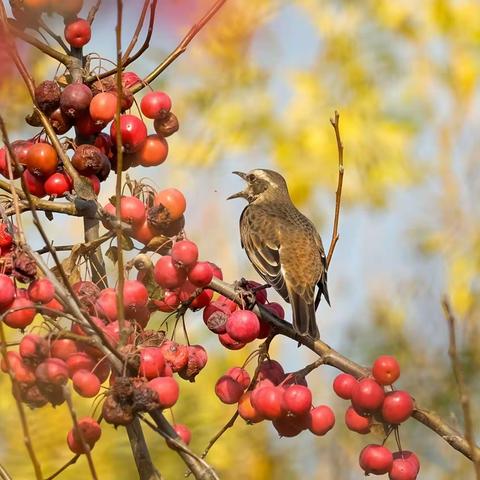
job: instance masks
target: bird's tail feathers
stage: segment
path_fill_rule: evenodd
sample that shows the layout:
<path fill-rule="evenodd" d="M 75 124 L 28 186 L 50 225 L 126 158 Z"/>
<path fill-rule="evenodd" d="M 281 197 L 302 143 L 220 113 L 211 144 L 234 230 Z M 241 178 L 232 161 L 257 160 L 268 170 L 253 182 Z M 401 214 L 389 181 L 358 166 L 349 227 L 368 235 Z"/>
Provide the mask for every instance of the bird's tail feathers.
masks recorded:
<path fill-rule="evenodd" d="M 315 307 L 314 303 L 307 303 L 300 295 L 295 292 L 289 291 L 289 299 L 292 307 L 293 325 L 296 332 L 303 336 L 305 335 L 309 335 L 315 339 L 320 338 L 319 332 L 316 321 L 315 312 Z"/>

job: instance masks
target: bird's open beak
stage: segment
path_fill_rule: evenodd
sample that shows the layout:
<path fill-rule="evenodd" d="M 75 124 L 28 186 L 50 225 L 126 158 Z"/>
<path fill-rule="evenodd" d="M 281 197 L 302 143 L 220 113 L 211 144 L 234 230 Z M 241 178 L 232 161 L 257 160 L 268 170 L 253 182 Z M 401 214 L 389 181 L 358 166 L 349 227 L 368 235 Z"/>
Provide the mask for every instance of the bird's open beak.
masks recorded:
<path fill-rule="evenodd" d="M 227 196 L 227 200 L 238 198 L 247 198 L 247 192 L 245 191 L 241 191 L 239 192 L 234 194 L 228 197 Z M 233 174 L 237 175 L 246 181 L 247 179 L 247 174 L 242 172 L 236 171 L 233 172 Z"/>

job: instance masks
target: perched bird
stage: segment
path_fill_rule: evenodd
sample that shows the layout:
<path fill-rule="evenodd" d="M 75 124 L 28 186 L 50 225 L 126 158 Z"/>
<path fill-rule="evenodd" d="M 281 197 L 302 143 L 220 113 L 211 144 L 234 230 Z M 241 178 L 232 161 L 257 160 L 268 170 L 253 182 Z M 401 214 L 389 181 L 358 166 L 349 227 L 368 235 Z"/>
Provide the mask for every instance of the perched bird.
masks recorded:
<path fill-rule="evenodd" d="M 327 285 L 327 271 L 326 258 L 321 238 L 311 221 L 302 214 L 291 201 L 285 179 L 275 171 L 263 169 L 256 169 L 247 173 L 233 172 L 247 182 L 247 188 L 227 198 L 244 198 L 249 202 L 241 214 L 240 223 L 241 244 L 254 267 L 267 284 L 271 286 L 292 306 L 293 324 L 295 330 L 301 335 L 309 335 L 316 339 L 320 338 L 315 315 L 322 293 L 330 306 Z M 319 289 L 315 298 L 315 286 Z"/>

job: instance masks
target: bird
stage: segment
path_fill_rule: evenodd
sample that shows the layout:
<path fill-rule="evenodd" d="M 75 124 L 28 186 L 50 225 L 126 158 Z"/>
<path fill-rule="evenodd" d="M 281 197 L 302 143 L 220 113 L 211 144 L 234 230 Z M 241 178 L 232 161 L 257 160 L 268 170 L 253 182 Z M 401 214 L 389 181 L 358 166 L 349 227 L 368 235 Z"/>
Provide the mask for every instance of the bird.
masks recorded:
<path fill-rule="evenodd" d="M 243 179 L 247 184 L 245 189 L 228 197 L 228 199 L 243 198 L 249 202 L 240 215 L 240 230 L 241 244 L 254 268 L 267 284 L 274 288 L 286 302 L 291 303 L 293 328 L 301 336 L 310 336 L 316 339 L 320 338 L 315 312 L 323 296 L 330 306 L 330 300 L 327 287 L 327 262 L 321 238 L 313 223 L 297 209 L 290 197 L 286 180 L 277 172 L 266 169 L 255 169 L 245 173 L 237 171 L 231 172 Z"/>

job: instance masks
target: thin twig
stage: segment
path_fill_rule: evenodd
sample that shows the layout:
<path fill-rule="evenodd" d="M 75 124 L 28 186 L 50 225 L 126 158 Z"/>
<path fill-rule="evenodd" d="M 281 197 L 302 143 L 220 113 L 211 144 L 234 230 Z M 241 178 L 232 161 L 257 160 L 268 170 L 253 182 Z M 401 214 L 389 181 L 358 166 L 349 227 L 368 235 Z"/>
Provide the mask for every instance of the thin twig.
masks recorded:
<path fill-rule="evenodd" d="M 76 412 L 73 405 L 69 388 L 67 385 L 64 385 L 62 391 L 69 411 L 72 419 L 73 425 L 74 430 L 78 437 L 83 450 L 84 450 L 92 477 L 94 480 L 98 480 L 89 445 L 85 439 L 83 432 L 79 426 L 77 417 Z"/>
<path fill-rule="evenodd" d="M 475 437 L 472 416 L 470 395 L 466 385 L 462 367 L 458 354 L 456 338 L 456 319 L 453 313 L 448 299 L 445 297 L 442 301 L 442 305 L 448 325 L 449 333 L 449 347 L 448 352 L 451 362 L 453 372 L 457 386 L 464 417 L 464 428 L 465 438 L 470 446 L 471 457 L 473 462 L 476 478 L 478 480 L 480 480 L 480 458 L 477 454 L 477 450 L 475 447 Z"/>
<path fill-rule="evenodd" d="M 344 149 L 340 134 L 339 123 L 339 112 L 335 110 L 334 117 L 329 120 L 334 129 L 336 138 L 338 157 L 338 180 L 336 194 L 336 200 L 334 222 L 331 240 L 326 262 L 328 270 L 333 254 L 336 245 L 339 238 L 338 229 L 340 210 L 344 171 L 343 154 Z"/>
<path fill-rule="evenodd" d="M 21 403 L 19 386 L 15 379 L 14 373 L 12 370 L 7 353 L 6 342 L 6 338 L 4 330 L 3 322 L 0 322 L 0 340 L 1 342 L 0 347 L 1 353 L 11 380 L 14 396 L 19 414 L 22 427 L 24 443 L 28 451 L 35 473 L 36 480 L 42 480 L 42 471 L 34 450 L 24 409 L 23 404 Z"/>
<path fill-rule="evenodd" d="M 118 273 L 117 294 L 117 318 L 120 330 L 120 338 L 119 345 L 125 344 L 127 337 L 127 332 L 125 328 L 124 303 L 124 288 L 125 276 L 123 250 L 121 247 L 123 232 L 121 227 L 117 226 L 116 230 L 118 247 L 117 269 Z M 117 101 L 116 110 L 114 122 L 116 123 L 116 161 L 117 165 L 116 178 L 116 217 L 121 218 L 120 211 L 122 192 L 123 151 L 120 123 L 121 113 L 121 102 Z M 117 91 L 122 92 L 122 46 L 121 41 L 123 14 L 123 0 L 117 0 L 117 13 L 116 38 L 117 60 L 118 69 L 116 77 Z"/>
<path fill-rule="evenodd" d="M 152 82 L 172 63 L 182 54 L 186 51 L 187 47 L 194 38 L 211 19 L 221 8 L 225 4 L 227 0 L 217 0 L 213 5 L 198 22 L 194 24 L 176 48 L 148 75 L 144 79 L 142 83 L 137 84 L 132 88 L 132 92 L 135 93 L 142 89 L 146 85 Z"/>
<path fill-rule="evenodd" d="M 82 455 L 76 454 L 67 462 L 51 475 L 48 477 L 44 479 L 47 480 L 52 480 L 59 476 L 64 471 L 70 466 L 76 463 L 80 457 Z"/>
<path fill-rule="evenodd" d="M 155 20 L 155 13 L 157 5 L 158 0 L 152 0 L 149 17 L 149 23 L 146 37 L 143 44 L 137 52 L 126 60 L 121 66 L 123 70 L 129 65 L 142 56 L 143 53 L 148 49 L 150 45 L 150 41 L 153 33 L 153 29 Z M 85 83 L 89 84 L 93 82 L 116 74 L 117 72 L 117 67 L 113 68 L 113 69 L 103 72 L 98 75 L 91 75 L 85 79 Z"/>
<path fill-rule="evenodd" d="M 87 20 L 91 26 L 99 9 L 102 2 L 102 0 L 97 0 L 96 2 L 91 8 L 88 14 L 87 19 Z"/>
<path fill-rule="evenodd" d="M 129 44 L 122 56 L 120 65 L 123 65 L 128 58 L 130 54 L 135 46 L 138 40 L 139 35 L 143 27 L 150 0 L 144 0 L 144 3 L 142 9 L 135 31 Z"/>
<path fill-rule="evenodd" d="M 35 37 L 9 24 L 9 30 L 14 36 L 19 38 L 31 45 L 35 47 L 43 53 L 48 56 L 54 59 L 63 64 L 66 64 L 68 60 L 68 55 L 57 50 L 53 48 L 39 40 Z"/>
<path fill-rule="evenodd" d="M 292 325 L 274 315 L 262 306 L 256 305 L 253 310 L 256 313 L 264 320 L 273 325 L 277 332 L 298 342 L 317 354 L 323 360 L 324 364 L 334 367 L 346 373 L 350 373 L 357 378 L 367 376 L 371 373 L 369 369 L 358 364 L 341 354 L 325 343 L 320 340 L 315 340 L 309 336 L 301 336 L 293 329 Z M 454 448 L 468 458 L 472 460 L 471 446 L 464 436 L 452 427 L 434 412 L 423 408 L 416 404 L 413 412 L 412 417 L 433 431 Z M 213 290 L 240 304 L 241 300 L 234 286 L 215 278 L 208 286 Z M 480 450 L 476 445 L 475 450 L 477 457 L 480 455 Z"/>
<path fill-rule="evenodd" d="M 63 40 L 61 36 L 58 35 L 52 30 L 50 28 L 43 20 L 40 16 L 38 23 L 39 21 L 39 26 L 48 34 L 59 44 L 66 54 L 68 54 L 69 50 L 67 46 Z"/>
<path fill-rule="evenodd" d="M 168 445 L 176 451 L 193 474 L 197 480 L 219 480 L 218 476 L 211 466 L 207 464 L 204 460 L 194 453 L 186 446 L 160 410 L 155 410 L 149 413 L 155 423 L 154 424 L 144 417 L 140 417 L 147 425 L 162 436 L 166 440 Z"/>

